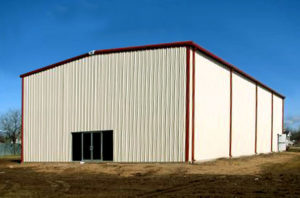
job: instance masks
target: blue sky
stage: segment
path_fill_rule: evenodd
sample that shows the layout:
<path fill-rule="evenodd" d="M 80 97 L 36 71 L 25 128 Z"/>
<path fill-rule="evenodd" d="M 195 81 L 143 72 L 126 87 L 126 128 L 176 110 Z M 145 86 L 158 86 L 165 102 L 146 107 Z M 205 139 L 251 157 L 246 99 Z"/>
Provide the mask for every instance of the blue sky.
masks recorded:
<path fill-rule="evenodd" d="M 300 54 L 300 1 L 278 1 L 274 0 L 264 1 L 259 0 L 239 1 L 180 1 L 174 0 L 122 1 L 106 0 L 102 1 L 88 0 L 81 0 L 35 1 L 31 0 L 21 1 L 10 1 L 0 0 L 0 114 L 9 109 L 20 108 L 21 102 L 21 87 L 20 74 L 96 49 L 100 49 L 178 41 L 192 40 L 256 78 L 286 96 L 285 111 L 286 122 L 293 126 L 300 125 L 300 66 L 299 62 Z"/>

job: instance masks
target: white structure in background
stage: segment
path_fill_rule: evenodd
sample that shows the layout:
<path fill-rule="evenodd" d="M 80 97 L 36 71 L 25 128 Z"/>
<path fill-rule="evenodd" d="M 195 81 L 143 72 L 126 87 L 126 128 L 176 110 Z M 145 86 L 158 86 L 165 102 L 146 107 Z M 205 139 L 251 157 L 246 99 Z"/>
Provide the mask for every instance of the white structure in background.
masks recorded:
<path fill-rule="evenodd" d="M 278 151 L 278 134 L 282 134 L 283 128 L 283 119 L 284 97 L 277 92 L 191 41 L 104 50 L 98 50 L 75 57 L 22 75 L 22 99 L 23 145 L 22 160 L 28 162 L 88 161 L 92 160 L 122 162 L 188 162 L 208 160 L 223 157 L 233 157 Z"/>
<path fill-rule="evenodd" d="M 278 134 L 278 150 L 281 151 L 286 151 L 288 145 L 287 138 L 286 134 Z"/>
<path fill-rule="evenodd" d="M 294 141 L 291 140 L 292 133 L 290 132 L 292 131 L 285 130 L 284 133 L 286 136 L 286 142 L 287 148 L 289 146 L 293 146 L 294 145 Z"/>

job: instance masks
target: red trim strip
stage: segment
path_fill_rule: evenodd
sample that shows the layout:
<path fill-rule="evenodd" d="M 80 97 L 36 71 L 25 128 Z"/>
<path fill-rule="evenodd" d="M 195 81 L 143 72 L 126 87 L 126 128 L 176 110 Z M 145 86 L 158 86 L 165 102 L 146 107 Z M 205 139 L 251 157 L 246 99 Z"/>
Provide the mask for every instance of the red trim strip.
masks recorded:
<path fill-rule="evenodd" d="M 24 78 L 22 78 L 22 94 L 21 109 L 21 147 L 22 145 L 21 152 L 21 163 L 25 162 L 24 161 L 24 137 L 23 133 L 24 123 Z"/>
<path fill-rule="evenodd" d="M 271 152 L 273 152 L 273 94 L 272 92 L 271 99 Z"/>
<path fill-rule="evenodd" d="M 255 113 L 255 154 L 257 154 L 257 118 L 258 114 L 257 116 L 258 106 L 258 87 L 256 83 L 256 98 Z"/>
<path fill-rule="evenodd" d="M 193 47 L 193 61 L 192 65 L 193 63 L 192 74 L 192 162 L 194 162 L 195 161 L 194 156 L 194 134 L 195 126 L 194 122 L 195 118 L 195 50 Z"/>
<path fill-rule="evenodd" d="M 59 63 L 52 64 L 42 68 L 37 69 L 27 73 L 20 75 L 21 78 L 23 78 L 30 75 L 41 72 L 47 70 L 54 68 L 63 64 L 65 64 L 73 61 L 78 60 L 85 57 L 88 57 L 89 55 L 90 54 L 86 53 L 81 55 L 62 61 L 58 62 Z"/>
<path fill-rule="evenodd" d="M 185 147 L 186 145 L 185 152 L 185 161 L 188 162 L 189 160 L 189 98 L 190 90 L 189 92 L 190 86 L 189 88 L 190 82 L 190 48 L 188 47 L 186 47 L 186 80 L 187 78 L 186 87 L 186 142 Z"/>
<path fill-rule="evenodd" d="M 201 52 L 217 61 L 233 70 L 234 72 L 238 73 L 270 91 L 275 94 L 282 98 L 286 98 L 284 96 L 272 89 L 262 83 L 251 76 L 242 71 L 233 65 L 220 58 L 197 44 L 191 41 L 182 41 L 184 42 L 179 42 L 167 43 L 151 45 L 138 46 L 122 48 L 109 49 L 101 50 L 97 50 L 96 49 L 95 54 L 102 54 L 120 52 L 133 51 L 151 49 L 161 48 L 174 47 L 183 47 L 183 46 L 195 48 Z M 33 71 L 20 75 L 22 78 L 30 75 L 50 69 L 69 62 L 83 58 L 89 56 L 89 55 L 90 54 L 86 53 L 81 55 L 50 65 Z"/>
<path fill-rule="evenodd" d="M 152 49 L 164 48 L 173 47 L 181 47 L 187 46 L 185 47 L 191 46 L 193 42 L 189 41 L 184 41 L 182 42 L 164 43 L 160 44 L 148 45 L 141 46 L 137 46 L 121 48 L 117 48 L 100 50 L 97 50 L 93 53 L 96 54 L 103 54 L 112 53 L 123 52 L 134 51 Z M 26 73 L 19 76 L 22 77 L 24 77 L 40 72 L 56 67 L 60 65 L 68 63 L 85 57 L 88 57 L 89 55 L 90 54 L 86 53 L 81 55 L 62 61 L 45 67 Z"/>
<path fill-rule="evenodd" d="M 267 86 L 248 74 L 247 74 L 233 65 L 229 63 L 217 56 L 195 43 L 193 43 L 194 46 L 203 53 L 212 58 L 228 67 L 234 71 L 234 72 L 238 73 L 243 76 L 247 78 L 257 84 L 258 84 L 263 87 L 275 94 L 283 98 L 285 98 L 285 96 L 284 96 L 272 89 Z"/>
<path fill-rule="evenodd" d="M 193 47 L 194 45 L 195 44 L 191 41 L 181 41 L 179 42 L 165 43 L 159 44 L 155 44 L 139 46 L 127 47 L 121 48 L 105 49 L 101 50 L 97 50 L 96 49 L 95 54 L 100 54 L 113 53 L 129 51 L 145 50 L 152 49 L 166 48 L 173 47 Z"/>
<path fill-rule="evenodd" d="M 229 140 L 229 157 L 232 157 L 232 69 L 230 69 L 230 126 L 229 131 L 230 129 Z"/>

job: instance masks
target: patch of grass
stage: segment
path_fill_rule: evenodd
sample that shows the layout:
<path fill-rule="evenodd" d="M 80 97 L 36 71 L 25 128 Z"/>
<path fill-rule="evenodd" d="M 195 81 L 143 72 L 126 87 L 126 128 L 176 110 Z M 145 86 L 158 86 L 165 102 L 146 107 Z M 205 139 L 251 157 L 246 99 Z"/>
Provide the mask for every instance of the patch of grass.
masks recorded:
<path fill-rule="evenodd" d="M 19 155 L 7 155 L 3 156 L 0 156 L 0 159 L 19 159 L 22 157 Z"/>
<path fill-rule="evenodd" d="M 300 178 L 300 156 L 298 156 L 290 160 L 285 163 L 273 164 L 267 164 L 263 166 L 264 174 L 282 175 L 293 175 L 292 179 L 293 178 Z"/>
<path fill-rule="evenodd" d="M 300 147 L 296 147 L 292 146 L 294 147 L 288 147 L 290 148 L 286 151 L 291 152 L 300 152 Z"/>

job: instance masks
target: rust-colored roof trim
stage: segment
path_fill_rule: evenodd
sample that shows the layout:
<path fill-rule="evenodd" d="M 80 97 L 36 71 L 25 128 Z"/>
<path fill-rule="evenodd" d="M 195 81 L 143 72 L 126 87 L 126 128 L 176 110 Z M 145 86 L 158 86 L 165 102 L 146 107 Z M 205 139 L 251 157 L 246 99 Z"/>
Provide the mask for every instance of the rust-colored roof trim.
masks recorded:
<path fill-rule="evenodd" d="M 270 91 L 280 97 L 284 99 L 286 97 L 285 96 L 277 92 L 266 85 L 257 80 L 253 77 L 247 74 L 233 65 L 229 63 L 217 56 L 205 49 L 200 46 L 192 41 L 185 41 L 181 42 L 178 42 L 166 43 L 150 45 L 138 46 L 131 47 L 117 48 L 111 49 L 97 50 L 93 53 L 96 54 L 103 54 L 120 52 L 133 51 L 152 49 L 162 48 L 177 47 L 181 47 L 188 46 L 196 48 L 198 50 L 209 57 L 226 66 L 230 69 L 232 69 L 234 73 L 235 72 L 247 78 L 255 83 L 260 86 Z M 26 77 L 30 75 L 50 69 L 58 66 L 64 64 L 89 56 L 89 55 L 90 54 L 87 53 L 80 55 L 51 65 L 38 69 L 32 71 L 21 75 L 19 76 L 22 78 Z"/>

